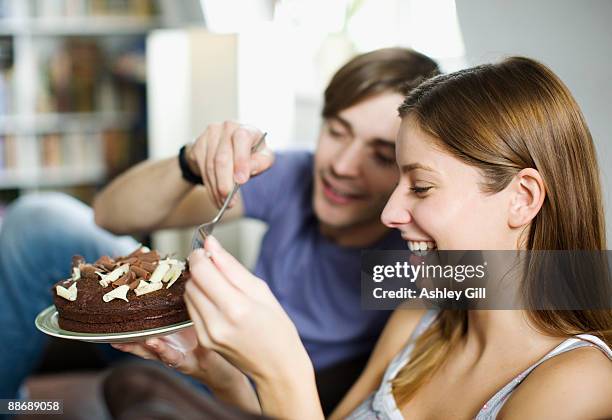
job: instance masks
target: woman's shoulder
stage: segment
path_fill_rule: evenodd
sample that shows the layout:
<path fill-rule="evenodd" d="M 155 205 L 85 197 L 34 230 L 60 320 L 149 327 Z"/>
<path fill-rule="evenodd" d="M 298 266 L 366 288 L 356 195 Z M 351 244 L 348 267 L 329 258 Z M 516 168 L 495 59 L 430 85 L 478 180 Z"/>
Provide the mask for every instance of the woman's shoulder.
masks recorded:
<path fill-rule="evenodd" d="M 364 370 L 356 382 L 351 388 L 336 409 L 331 417 L 333 419 L 346 417 L 373 392 L 381 386 L 381 382 L 392 361 L 405 350 L 410 340 L 422 326 L 433 314 L 425 310 L 412 310 L 399 308 L 395 310 L 389 318 Z"/>
<path fill-rule="evenodd" d="M 612 418 L 612 360 L 609 354 L 609 348 L 605 348 L 594 345 L 589 345 L 563 352 L 541 363 L 523 382 L 512 394 L 504 406 L 498 417 L 502 419 L 527 418 Z"/>
<path fill-rule="evenodd" d="M 413 310 L 398 308 L 392 314 L 389 318 L 381 335 L 376 345 L 378 356 L 377 361 L 380 366 L 386 368 L 392 359 L 406 347 L 412 337 L 419 334 L 432 315 L 429 311 L 423 310 Z"/>
<path fill-rule="evenodd" d="M 401 351 L 418 336 L 429 327 L 438 314 L 438 310 L 426 310 L 404 309 L 400 307 L 393 312 L 386 325 L 384 331 L 385 340 L 390 354 L 394 356 Z"/>

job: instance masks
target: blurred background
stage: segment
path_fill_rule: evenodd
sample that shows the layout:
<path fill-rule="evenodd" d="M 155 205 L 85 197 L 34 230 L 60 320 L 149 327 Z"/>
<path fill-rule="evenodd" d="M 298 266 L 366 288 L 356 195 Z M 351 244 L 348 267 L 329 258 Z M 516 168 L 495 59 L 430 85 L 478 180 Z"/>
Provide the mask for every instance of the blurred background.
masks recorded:
<path fill-rule="evenodd" d="M 609 52 L 612 45 L 612 2 L 606 0 L 575 1 L 571 0 L 455 0 L 0 0 L 0 220 L 4 208 L 20 195 L 45 190 L 62 190 L 90 204 L 94 193 L 121 172 L 144 159 L 173 156 L 183 144 L 193 140 L 210 123 L 231 119 L 256 126 L 268 132 L 268 141 L 275 149 L 315 148 L 323 89 L 334 71 L 356 53 L 389 46 L 407 46 L 434 57 L 446 72 L 516 54 L 531 56 L 547 64 L 567 83 L 584 111 L 596 142 L 602 169 L 609 221 L 612 192 L 611 140 L 612 122 L 608 104 L 612 103 L 612 56 Z M 264 226 L 251 221 L 242 221 L 219 232 L 224 243 L 249 266 L 253 261 Z M 172 231 L 138 239 L 164 251 L 185 255 L 191 232 Z"/>

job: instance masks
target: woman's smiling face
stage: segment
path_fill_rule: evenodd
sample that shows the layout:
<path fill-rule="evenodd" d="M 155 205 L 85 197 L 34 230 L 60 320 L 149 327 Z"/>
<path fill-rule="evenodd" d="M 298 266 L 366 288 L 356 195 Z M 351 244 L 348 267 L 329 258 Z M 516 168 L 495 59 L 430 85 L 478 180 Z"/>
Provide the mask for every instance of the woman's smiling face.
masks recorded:
<path fill-rule="evenodd" d="M 512 201 L 512 195 L 509 188 L 493 194 L 482 191 L 483 177 L 477 169 L 466 164 L 442 149 L 439 140 L 421 130 L 414 118 L 409 116 L 402 121 L 396 148 L 396 155 L 400 172 L 400 180 L 384 210 L 381 219 L 386 226 L 399 229 L 411 250 L 431 248 L 437 248 L 441 250 L 508 249 L 517 249 L 517 232 L 508 224 L 508 214 Z"/>

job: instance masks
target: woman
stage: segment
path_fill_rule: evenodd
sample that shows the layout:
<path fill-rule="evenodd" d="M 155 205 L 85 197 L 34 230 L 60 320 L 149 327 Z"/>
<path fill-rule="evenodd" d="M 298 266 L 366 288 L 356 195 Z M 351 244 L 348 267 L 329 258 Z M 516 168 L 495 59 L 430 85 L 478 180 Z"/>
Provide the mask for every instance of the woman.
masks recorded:
<path fill-rule="evenodd" d="M 606 250 L 598 170 L 593 143 L 579 108 L 562 82 L 547 67 L 527 58 L 510 58 L 498 64 L 481 66 L 428 80 L 411 93 L 400 108 L 402 120 L 396 152 L 401 178 L 381 217 L 386 225 L 400 230 L 410 247 L 415 242 L 431 242 L 440 250 L 482 249 L 487 250 Z M 612 418 L 612 350 L 612 312 L 608 309 L 597 311 L 394 311 L 363 373 L 334 412 L 331 418 L 390 418 Z M 232 373 L 230 363 L 249 375 L 256 385 L 263 414 L 286 418 L 322 418 L 311 365 L 294 327 L 263 281 L 256 279 L 210 237 L 204 250 L 195 251 L 189 258 L 193 280 L 187 285 L 185 298 L 196 329 L 199 346 L 221 354 L 225 360 L 214 367 Z M 538 278 L 528 278 L 524 284 L 526 300 L 538 287 Z M 231 390 L 234 395 L 246 394 L 245 381 Z M 243 397 L 244 408 L 259 409 Z"/>

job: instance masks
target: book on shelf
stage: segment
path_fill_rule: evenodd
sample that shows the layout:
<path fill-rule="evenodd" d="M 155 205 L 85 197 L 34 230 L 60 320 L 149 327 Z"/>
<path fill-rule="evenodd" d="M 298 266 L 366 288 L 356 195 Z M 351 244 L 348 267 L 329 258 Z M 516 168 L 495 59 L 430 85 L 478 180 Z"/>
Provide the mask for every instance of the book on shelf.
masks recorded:
<path fill-rule="evenodd" d="M 5 148 L 5 137 L 1 135 L 0 136 L 0 169 L 1 171 L 5 167 L 6 163 L 6 159 L 5 154 L 6 153 Z"/>
<path fill-rule="evenodd" d="M 0 77 L 0 202 L 4 191 L 83 186 L 96 187 L 146 157 L 145 66 L 143 32 L 154 25 L 159 14 L 157 0 L 0 0 Z M 28 58 L 14 64 L 15 56 Z"/>
<path fill-rule="evenodd" d="M 129 140 L 127 137 L 127 133 L 117 130 L 106 130 L 102 135 L 104 153 L 107 169 L 108 176 L 111 178 L 115 176 L 130 166 L 130 147 Z"/>
<path fill-rule="evenodd" d="M 144 17 L 150 17 L 156 14 L 155 3 L 153 0 L 37 0 L 35 4 L 35 14 L 40 17 L 72 17 L 95 16 L 121 16 Z"/>
<path fill-rule="evenodd" d="M 38 93 L 38 112 L 92 112 L 99 108 L 97 102 L 100 85 L 105 66 L 105 60 L 99 44 L 96 40 L 76 37 L 63 40 L 57 45 L 50 44 L 50 54 L 46 62 L 43 60 L 40 77 L 40 89 Z"/>
<path fill-rule="evenodd" d="M 54 43 L 50 42 L 46 44 L 46 56 L 40 59 L 37 95 L 37 113 L 83 113 L 100 112 L 131 113 L 139 111 L 141 92 L 134 92 L 139 89 L 134 82 L 137 78 L 126 80 L 125 74 L 114 71 L 118 63 L 123 63 L 126 56 L 136 56 L 133 45 L 139 42 L 132 40 L 125 40 L 120 52 L 109 51 L 110 47 L 101 39 L 82 37 L 70 37 Z"/>
<path fill-rule="evenodd" d="M 3 178 L 16 176 L 31 176 L 35 181 L 46 174 L 64 173 L 64 177 L 74 173 L 76 177 L 85 175 L 98 174 L 102 177 L 112 178 L 125 170 L 135 162 L 144 159 L 143 152 L 139 148 L 138 138 L 132 138 L 129 131 L 115 129 L 108 129 L 98 133 L 82 133 L 78 132 L 56 133 L 48 133 L 33 137 L 24 137 L 20 138 L 10 135 L 0 136 L 0 185 Z M 102 183 L 106 178 L 94 179 L 94 183 Z"/>
<path fill-rule="evenodd" d="M 0 116 L 13 112 L 13 42 L 12 37 L 0 36 Z"/>
<path fill-rule="evenodd" d="M 48 168 L 60 167 L 62 164 L 62 137 L 56 133 L 50 133 L 42 136 L 40 140 L 41 146 L 40 150 L 41 154 L 40 159 L 41 167 Z"/>
<path fill-rule="evenodd" d="M 16 168 L 16 146 L 15 137 L 12 135 L 0 135 L 0 171 L 5 170 L 12 170 Z"/>
<path fill-rule="evenodd" d="M 14 113 L 14 95 L 12 71 L 0 71 L 0 117 Z"/>

